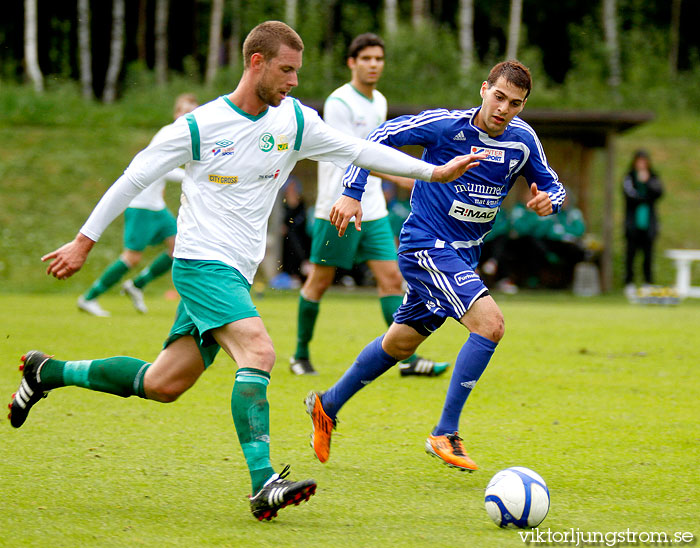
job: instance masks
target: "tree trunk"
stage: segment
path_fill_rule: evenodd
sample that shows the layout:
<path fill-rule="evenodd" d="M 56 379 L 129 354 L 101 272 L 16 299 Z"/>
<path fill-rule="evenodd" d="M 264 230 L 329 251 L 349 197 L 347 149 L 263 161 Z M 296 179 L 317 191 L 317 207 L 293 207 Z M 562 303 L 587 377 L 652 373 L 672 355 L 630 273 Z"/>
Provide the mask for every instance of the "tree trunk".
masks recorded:
<path fill-rule="evenodd" d="M 169 0 L 156 0 L 155 23 L 155 63 L 156 83 L 161 86 L 167 82 L 168 64 L 168 36 Z"/>
<path fill-rule="evenodd" d="M 507 46 L 506 55 L 506 59 L 516 59 L 518 54 L 518 50 L 522 17 L 522 0 L 511 0 L 509 25 Z"/>
<path fill-rule="evenodd" d="M 223 0 L 213 0 L 212 5 L 209 42 L 209 48 L 207 58 L 207 65 L 205 77 L 205 84 L 210 85 L 214 82 L 219 64 L 222 35 Z"/>
<path fill-rule="evenodd" d="M 241 0 L 231 0 L 232 12 L 232 17 L 231 34 L 229 46 L 229 66 L 234 67 L 238 65 L 241 55 Z"/>
<path fill-rule="evenodd" d="M 89 0 L 78 0 L 78 29 L 79 57 L 80 77 L 82 97 L 87 100 L 93 99 L 94 95 L 92 87 L 92 70 L 91 47 L 90 20 L 90 9 Z"/>
<path fill-rule="evenodd" d="M 147 8 L 148 0 L 138 0 L 138 18 L 136 34 L 137 58 L 145 66 L 147 59 L 147 48 L 146 44 L 147 28 Z"/>
<path fill-rule="evenodd" d="M 398 11 L 397 0 L 384 0 L 384 25 L 385 33 L 389 36 L 395 35 L 398 30 Z"/>
<path fill-rule="evenodd" d="M 37 12 L 37 0 L 25 0 L 24 5 L 25 10 L 24 49 L 24 53 L 27 73 L 33 84 L 35 91 L 40 92 L 44 92 L 44 86 L 43 77 L 38 62 Z"/>
<path fill-rule="evenodd" d="M 295 28 L 297 23 L 297 16 L 298 4 L 297 0 L 285 0 L 285 21 L 290 27 Z"/>
<path fill-rule="evenodd" d="M 426 0 L 412 0 L 412 10 L 411 8 L 412 25 L 414 28 L 418 28 L 424 24 L 426 16 Z"/>
<path fill-rule="evenodd" d="M 620 51 L 617 27 L 617 12 L 616 0 L 603 0 L 603 20 L 606 48 L 608 56 L 608 64 L 609 72 L 608 83 L 615 97 L 619 97 L 619 89 L 621 81 L 620 55 Z"/>
<path fill-rule="evenodd" d="M 671 77 L 676 77 L 678 70 L 679 44 L 680 31 L 681 9 L 682 0 L 673 0 L 671 10 L 670 37 L 669 60 L 669 73 Z"/>
<path fill-rule="evenodd" d="M 124 0 L 113 0 L 112 11 L 112 23 L 110 53 L 109 65 L 107 71 L 103 96 L 103 101 L 109 104 L 114 102 L 116 98 L 116 91 L 119 74 L 122 68 L 124 44 L 124 17 L 125 9 Z"/>
<path fill-rule="evenodd" d="M 473 32 L 474 10 L 474 0 L 460 0 L 459 5 L 459 42 L 461 53 L 461 67 L 462 71 L 467 73 L 472 70 L 474 62 L 474 37 Z"/>

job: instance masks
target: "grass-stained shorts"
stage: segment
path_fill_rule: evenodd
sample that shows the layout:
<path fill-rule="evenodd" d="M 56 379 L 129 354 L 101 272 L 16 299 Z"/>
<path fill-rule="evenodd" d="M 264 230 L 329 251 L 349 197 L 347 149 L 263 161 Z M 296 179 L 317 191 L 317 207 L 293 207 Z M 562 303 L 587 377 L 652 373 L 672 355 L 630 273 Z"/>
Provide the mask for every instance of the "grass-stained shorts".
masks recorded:
<path fill-rule="evenodd" d="M 250 285 L 240 272 L 234 268 L 219 261 L 206 261 L 182 259 L 174 258 L 172 274 L 173 282 L 181 298 L 176 314 L 175 320 L 164 346 L 185 335 L 193 335 L 207 368 L 211 364 L 220 348 L 211 334 L 211 330 L 241 319 L 260 316 L 250 296 Z"/>
<path fill-rule="evenodd" d="M 135 208 L 126 208 L 124 215 L 124 248 L 135 251 L 143 251 L 146 247 L 159 244 L 169 237 L 176 235 L 177 229 L 177 223 L 175 217 L 167 208 L 162 210 L 157 211 Z"/>
<path fill-rule="evenodd" d="M 327 220 L 316 218 L 313 226 L 310 262 L 323 266 L 331 266 L 339 268 L 350 269 L 355 265 L 370 260 L 397 260 L 396 247 L 394 237 L 388 217 L 384 217 L 376 220 L 363 222 L 361 231 L 356 230 L 352 221 L 348 226 L 346 232 L 342 238 L 338 237 L 337 229 Z"/>

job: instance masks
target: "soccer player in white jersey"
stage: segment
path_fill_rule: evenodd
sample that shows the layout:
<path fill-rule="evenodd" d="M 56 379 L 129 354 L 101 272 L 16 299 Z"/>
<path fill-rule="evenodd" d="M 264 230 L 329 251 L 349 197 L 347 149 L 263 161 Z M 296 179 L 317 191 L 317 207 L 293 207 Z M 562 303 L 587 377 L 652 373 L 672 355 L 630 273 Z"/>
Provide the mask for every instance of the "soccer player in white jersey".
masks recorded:
<path fill-rule="evenodd" d="M 77 301 L 78 308 L 98 317 L 109 317 L 110 313 L 102 308 L 97 299 L 102 294 L 112 287 L 131 269 L 138 265 L 146 247 L 164 244 L 167 249 L 160 254 L 132 280 L 127 280 L 122 286 L 123 292 L 128 295 L 137 311 L 145 314 L 147 310 L 142 289 L 149 283 L 171 269 L 177 227 L 175 218 L 166 205 L 164 198 L 166 181 L 181 183 L 185 173 L 182 168 L 176 167 L 138 194 L 129 205 L 124 214 L 124 250 L 118 259 L 112 263 Z M 190 112 L 199 105 L 194 94 L 187 93 L 177 96 L 174 107 L 174 120 Z M 153 139 L 158 141 L 162 128 Z"/>
<path fill-rule="evenodd" d="M 363 231 L 357 231 L 351 225 L 341 239 L 329 219 L 332 206 L 341 195 L 344 170 L 332 163 L 320 162 L 318 166 L 318 185 L 310 260 L 311 270 L 300 292 L 297 327 L 297 347 L 290 361 L 290 370 L 297 375 L 317 373 L 310 360 L 309 348 L 319 311 L 321 299 L 334 280 L 337 268 L 351 269 L 355 263 L 366 262 L 376 279 L 382 314 L 388 326 L 393 322 L 393 314 L 403 300 L 403 280 L 397 264 L 396 248 L 380 177 L 369 176 L 363 198 Z M 348 135 L 363 138 L 387 119 L 387 100 L 376 88 L 384 67 L 385 57 L 384 43 L 380 37 L 370 32 L 355 37 L 348 48 L 347 64 L 351 72 L 351 81 L 332 92 L 324 103 L 324 122 Z M 448 363 L 439 363 L 414 355 L 400 364 L 400 375 L 438 375 L 446 370 Z M 412 187 L 413 180 L 383 176 L 401 185 Z"/>
<path fill-rule="evenodd" d="M 174 324 L 161 352 L 152 363 L 131 357 L 67 361 L 58 360 L 38 350 L 23 355 L 23 378 L 10 404 L 10 422 L 16 428 L 23 425 L 31 408 L 51 389 L 72 385 L 126 397 L 133 395 L 160 402 L 171 402 L 192 386 L 211 363 L 221 346 L 237 365 L 231 400 L 232 417 L 252 481 L 251 512 L 260 520 L 273 518 L 280 508 L 306 500 L 316 491 L 315 480 L 292 481 L 285 479 L 288 472 L 275 473 L 270 462 L 269 406 L 266 394 L 275 357 L 274 346 L 249 295 L 253 277 L 264 255 L 267 221 L 278 191 L 299 159 L 331 160 L 342 166 L 355 164 L 387 173 L 441 182 L 455 179 L 476 165 L 483 154 L 461 156 L 437 167 L 382 145 L 348 136 L 326 125 L 315 112 L 289 96 L 302 64 L 303 42 L 296 32 L 282 22 L 268 21 L 252 29 L 243 44 L 244 72 L 235 90 L 178 119 L 169 129 L 136 156 L 126 170 L 101 199 L 74 240 L 41 258 L 49 263 L 46 273 L 63 280 L 79 270 L 104 229 L 126 208 L 136 194 L 176 166 L 186 165 L 173 264 L 173 283 L 181 298 Z"/>
<path fill-rule="evenodd" d="M 402 227 L 399 246 L 399 266 L 409 289 L 388 331 L 365 347 L 345 374 L 326 393 L 312 392 L 306 398 L 306 408 L 312 419 L 314 450 L 320 461 L 325 462 L 329 456 L 331 436 L 339 409 L 359 390 L 416 350 L 423 341 L 450 317 L 459 322 L 471 332 L 456 358 L 441 417 L 425 443 L 426 452 L 461 470 L 475 471 L 478 467 L 468 456 L 458 432 L 460 415 L 468 397 L 487 365 L 504 333 L 504 316 L 476 272 L 483 239 L 490 230 L 501 203 L 520 175 L 529 183 L 530 197 L 526 206 L 542 216 L 558 212 L 565 198 L 565 190 L 548 164 L 540 142 L 532 128 L 517 116 L 523 109 L 531 89 L 531 79 L 528 69 L 515 60 L 495 65 L 481 88 L 482 106 L 466 110 L 429 110 L 415 116 L 403 116 L 384 124 L 371 133 L 367 139 L 395 146 L 420 145 L 424 147 L 423 159 L 433 162 L 465 151 L 485 153 L 478 167 L 449 184 L 437 185 L 417 179 L 411 198 L 412 211 Z M 362 192 L 368 171 L 352 166 L 346 174 L 344 194 L 333 207 L 330 219 L 342 235 L 353 216 L 357 228 L 360 224 Z"/>

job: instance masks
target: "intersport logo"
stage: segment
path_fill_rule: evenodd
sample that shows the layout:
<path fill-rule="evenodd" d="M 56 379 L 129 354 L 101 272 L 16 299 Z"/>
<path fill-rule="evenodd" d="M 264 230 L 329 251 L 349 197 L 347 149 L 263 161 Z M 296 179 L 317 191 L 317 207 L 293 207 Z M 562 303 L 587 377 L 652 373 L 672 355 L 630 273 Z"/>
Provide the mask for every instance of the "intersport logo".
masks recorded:
<path fill-rule="evenodd" d="M 486 161 L 500 163 L 504 163 L 505 151 L 501 149 L 497 149 L 487 148 L 475 146 L 471 146 L 471 154 L 476 154 L 487 153 L 487 157 L 481 161 Z"/>

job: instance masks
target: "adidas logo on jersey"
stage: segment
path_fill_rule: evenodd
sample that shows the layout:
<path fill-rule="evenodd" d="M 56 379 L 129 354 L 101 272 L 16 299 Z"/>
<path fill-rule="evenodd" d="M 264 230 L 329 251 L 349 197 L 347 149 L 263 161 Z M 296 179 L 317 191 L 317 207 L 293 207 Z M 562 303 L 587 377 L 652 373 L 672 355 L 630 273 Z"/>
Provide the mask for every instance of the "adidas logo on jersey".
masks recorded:
<path fill-rule="evenodd" d="M 463 131 L 460 131 L 458 134 L 453 137 L 453 140 L 456 141 L 466 141 L 466 138 Z"/>

